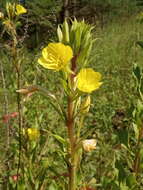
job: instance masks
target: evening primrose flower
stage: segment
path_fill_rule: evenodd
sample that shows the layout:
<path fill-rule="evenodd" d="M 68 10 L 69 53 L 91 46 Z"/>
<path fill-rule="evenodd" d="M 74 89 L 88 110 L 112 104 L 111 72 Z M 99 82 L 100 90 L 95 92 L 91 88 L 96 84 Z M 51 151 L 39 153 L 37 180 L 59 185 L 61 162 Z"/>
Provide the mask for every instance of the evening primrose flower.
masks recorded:
<path fill-rule="evenodd" d="M 90 93 L 95 90 L 96 90 L 101 86 L 102 82 L 100 82 L 101 78 L 101 74 L 99 72 L 95 72 L 93 69 L 89 68 L 83 68 L 85 69 L 81 69 L 77 76 L 77 87 L 80 91 L 88 93 Z"/>
<path fill-rule="evenodd" d="M 63 43 L 49 43 L 49 45 L 42 50 L 42 57 L 38 59 L 38 63 L 44 67 L 44 68 L 51 69 L 57 71 L 58 71 L 65 68 L 73 56 L 73 52 L 70 46 L 62 44 Z"/>
<path fill-rule="evenodd" d="M 27 134 L 29 138 L 29 140 L 36 140 L 40 137 L 40 133 L 38 129 L 34 128 L 28 128 L 27 130 Z"/>
<path fill-rule="evenodd" d="M 20 15 L 26 13 L 27 11 L 22 5 L 18 4 L 16 6 L 16 10 L 15 14 L 18 15 Z"/>
<path fill-rule="evenodd" d="M 87 152 L 89 152 L 95 149 L 96 149 L 96 147 L 97 141 L 94 139 L 85 139 L 87 140 L 83 140 L 83 149 Z"/>

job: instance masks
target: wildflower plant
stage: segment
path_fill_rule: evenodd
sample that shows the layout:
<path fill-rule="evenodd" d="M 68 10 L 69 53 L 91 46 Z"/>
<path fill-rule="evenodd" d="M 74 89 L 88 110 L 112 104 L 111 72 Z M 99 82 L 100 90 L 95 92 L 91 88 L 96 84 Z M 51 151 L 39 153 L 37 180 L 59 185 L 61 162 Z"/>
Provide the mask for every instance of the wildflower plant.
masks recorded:
<path fill-rule="evenodd" d="M 22 5 L 14 3 L 7 2 L 6 5 L 6 9 L 5 13 L 3 13 L 1 11 L 0 22 L 2 22 L 3 29 L 1 37 L 6 33 L 8 37 L 7 43 L 3 45 L 2 46 L 1 51 L 3 51 L 7 52 L 7 54 L 9 61 L 10 66 L 13 67 L 14 73 L 13 78 L 14 76 L 15 81 L 12 85 L 16 87 L 17 89 L 21 88 L 21 81 L 22 77 L 21 76 L 22 64 L 24 56 L 23 46 L 22 45 L 23 39 L 18 35 L 17 30 L 21 24 L 19 19 L 23 14 L 27 12 L 27 11 Z M 18 125 L 16 125 L 15 134 L 15 135 L 11 136 L 10 133 L 10 129 L 8 129 L 7 138 L 7 144 L 8 144 L 6 152 L 8 156 L 12 153 L 15 156 L 11 162 L 11 164 L 9 160 L 6 161 L 5 165 L 7 165 L 6 181 L 4 184 L 3 189 L 11 189 L 18 188 L 17 183 L 18 185 L 18 181 L 19 180 L 15 180 L 16 184 L 12 184 L 11 172 L 11 168 L 15 168 L 13 172 L 14 172 L 14 176 L 17 176 L 17 179 L 21 170 L 21 161 L 22 139 L 22 103 L 21 99 L 20 94 L 17 93 L 16 101 L 17 105 L 17 111 L 7 115 L 5 120 L 8 124 L 9 123 L 9 119 L 17 116 L 18 120 Z M 14 149 L 12 149 L 12 145 L 13 146 L 17 147 Z"/>
<path fill-rule="evenodd" d="M 89 56 L 91 52 L 92 46 L 94 41 L 92 31 L 93 27 L 87 24 L 83 21 L 79 22 L 75 19 L 71 21 L 70 25 L 66 19 L 63 25 L 59 25 L 57 31 L 59 42 L 52 42 L 42 49 L 41 57 L 37 60 L 39 64 L 46 69 L 50 69 L 52 73 L 53 72 L 59 72 L 59 80 L 61 83 L 61 88 L 64 90 L 63 103 L 61 103 L 61 100 L 57 98 L 55 94 L 37 85 L 25 87 L 25 89 L 18 90 L 19 93 L 25 92 L 30 93 L 34 91 L 39 91 L 48 98 L 51 104 L 63 120 L 65 126 L 65 130 L 67 133 L 67 137 L 62 137 L 58 135 L 53 135 L 61 144 L 65 146 L 65 155 L 64 160 L 66 164 L 67 168 L 67 175 L 69 179 L 68 182 L 66 180 L 64 188 L 70 190 L 75 190 L 79 189 L 83 187 L 84 179 L 81 178 L 80 169 L 80 163 L 82 159 L 82 149 L 89 152 L 96 149 L 96 139 L 87 139 L 82 135 L 82 131 L 84 127 L 84 119 L 88 113 L 90 108 L 91 100 L 91 93 L 98 89 L 102 85 L 101 78 L 101 74 L 95 71 L 91 68 L 89 66 L 90 61 Z M 64 105 L 65 99 L 66 101 L 66 105 Z"/>

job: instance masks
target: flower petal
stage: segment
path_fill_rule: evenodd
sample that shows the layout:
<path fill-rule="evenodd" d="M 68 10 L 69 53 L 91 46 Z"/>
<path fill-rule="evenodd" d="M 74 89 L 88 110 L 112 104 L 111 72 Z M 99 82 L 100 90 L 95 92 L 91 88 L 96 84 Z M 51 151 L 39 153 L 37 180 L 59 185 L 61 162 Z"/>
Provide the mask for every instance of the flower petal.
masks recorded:
<path fill-rule="evenodd" d="M 90 93 L 95 90 L 99 88 L 101 86 L 102 82 L 100 82 L 101 76 L 101 74 L 97 72 L 96 73 L 93 69 L 89 68 L 86 68 L 88 69 L 81 69 L 81 70 L 77 76 L 77 88 L 81 91 L 88 93 Z"/>
<path fill-rule="evenodd" d="M 43 48 L 42 53 L 42 57 L 38 59 L 39 64 L 40 64 L 44 67 L 50 69 L 52 69 L 58 71 L 65 68 L 73 56 L 73 54 L 72 50 L 70 46 L 67 46 L 61 43 L 49 43 L 49 45 L 47 47 Z"/>
<path fill-rule="evenodd" d="M 18 4 L 16 6 L 16 13 L 14 14 L 18 15 L 26 13 L 27 11 L 22 5 Z"/>

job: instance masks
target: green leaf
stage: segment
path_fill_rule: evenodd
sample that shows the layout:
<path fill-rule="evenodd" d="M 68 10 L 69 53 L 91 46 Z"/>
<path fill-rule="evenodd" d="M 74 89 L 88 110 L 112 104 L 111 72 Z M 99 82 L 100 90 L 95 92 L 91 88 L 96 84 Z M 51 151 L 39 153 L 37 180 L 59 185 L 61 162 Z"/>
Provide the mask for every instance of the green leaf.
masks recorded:
<path fill-rule="evenodd" d="M 25 190 L 25 185 L 23 184 L 19 184 L 18 186 L 18 190 Z"/>
<path fill-rule="evenodd" d="M 117 160 L 115 164 L 115 165 L 119 172 L 118 177 L 119 183 L 122 182 L 124 182 L 126 178 L 126 174 L 125 169 L 122 162 L 118 160 Z"/>
<path fill-rule="evenodd" d="M 142 49 L 143 47 L 143 41 L 138 41 L 136 42 L 138 46 L 139 45 Z"/>
<path fill-rule="evenodd" d="M 129 190 L 129 188 L 125 183 L 121 183 L 120 186 L 120 190 Z"/>
<path fill-rule="evenodd" d="M 133 73 L 136 78 L 138 82 L 139 83 L 140 83 L 142 72 L 140 68 L 137 64 L 134 64 L 133 71 Z"/>
<path fill-rule="evenodd" d="M 141 77 L 140 82 L 140 91 L 143 95 L 143 77 Z"/>
<path fill-rule="evenodd" d="M 121 128 L 118 132 L 118 136 L 121 144 L 123 144 L 127 147 L 128 147 L 129 135 L 128 130 L 124 128 L 122 130 Z"/>
<path fill-rule="evenodd" d="M 133 123 L 133 127 L 135 135 L 136 140 L 138 140 L 139 134 L 139 129 L 137 125 L 138 124 Z"/>
<path fill-rule="evenodd" d="M 63 144 L 66 144 L 65 138 L 64 140 L 61 136 L 57 135 L 52 135 L 56 140 Z"/>
<path fill-rule="evenodd" d="M 50 185 L 48 189 L 51 190 L 58 190 L 58 188 L 56 184 L 54 183 Z"/>
<path fill-rule="evenodd" d="M 136 178 L 134 174 L 135 173 L 132 173 L 127 177 L 126 182 L 127 184 L 130 188 L 134 186 L 135 184 L 136 186 L 137 180 L 136 182 Z"/>

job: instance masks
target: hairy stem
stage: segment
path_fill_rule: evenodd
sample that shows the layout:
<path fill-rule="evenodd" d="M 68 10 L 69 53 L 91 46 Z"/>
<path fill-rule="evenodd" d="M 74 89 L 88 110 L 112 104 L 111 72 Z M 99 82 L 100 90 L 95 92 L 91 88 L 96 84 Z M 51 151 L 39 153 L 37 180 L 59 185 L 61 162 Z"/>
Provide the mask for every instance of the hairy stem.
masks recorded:
<path fill-rule="evenodd" d="M 67 126 L 68 130 L 69 144 L 70 147 L 69 148 L 70 165 L 69 168 L 69 190 L 76 190 L 76 170 L 75 155 L 75 146 L 76 142 L 75 141 L 74 130 L 74 126 L 73 111 L 73 103 L 70 97 L 68 99 L 68 115 Z"/>
<path fill-rule="evenodd" d="M 75 123 L 75 119 L 73 115 L 74 111 L 74 106 L 73 99 L 72 95 L 69 95 L 68 98 L 68 103 L 67 118 L 67 122 L 68 134 L 70 147 L 69 154 L 70 161 L 69 172 L 69 190 L 74 190 L 78 189 L 76 187 L 77 184 L 76 183 L 77 164 L 78 158 L 77 160 L 76 143 L 75 131 L 74 129 Z M 73 91 L 74 83 L 74 78 L 76 74 L 76 61 L 78 56 L 76 55 L 72 58 L 72 62 L 71 69 L 74 73 L 75 74 L 71 74 L 70 77 L 71 91 Z"/>

